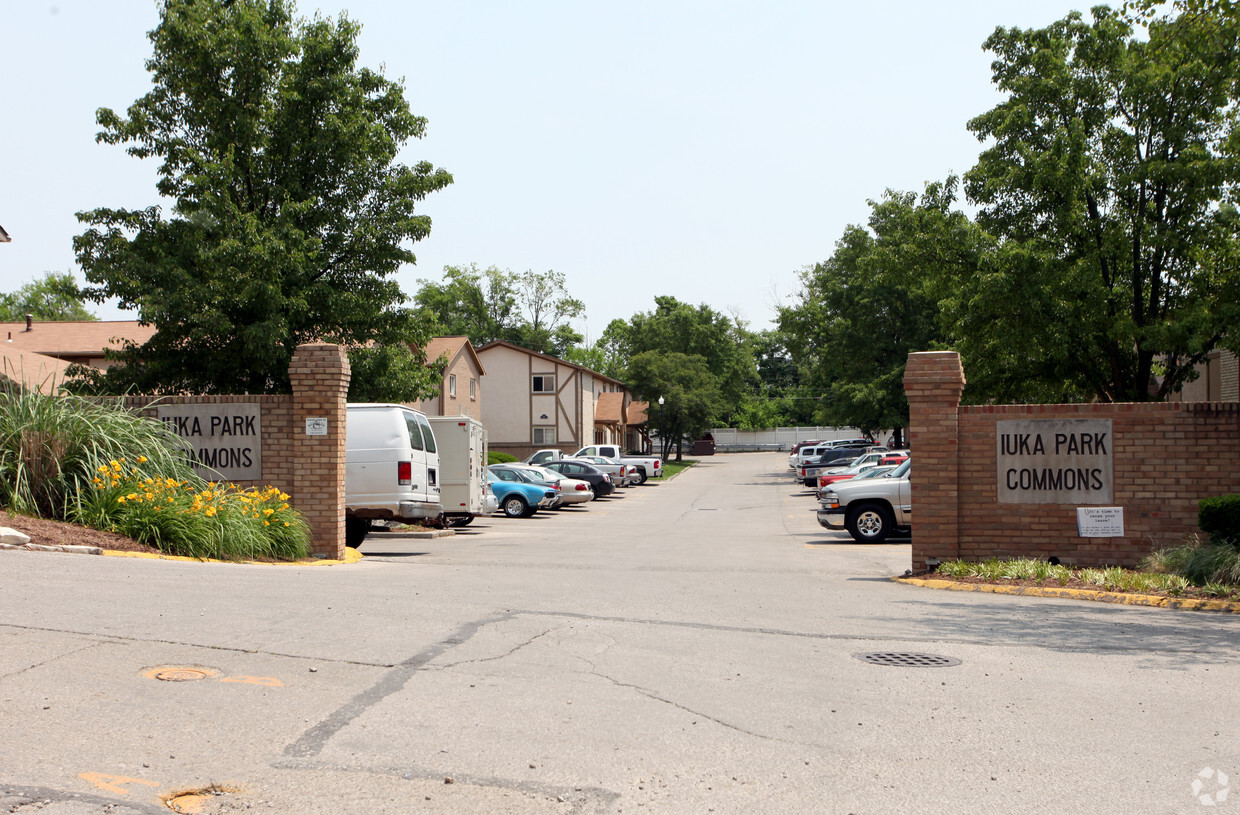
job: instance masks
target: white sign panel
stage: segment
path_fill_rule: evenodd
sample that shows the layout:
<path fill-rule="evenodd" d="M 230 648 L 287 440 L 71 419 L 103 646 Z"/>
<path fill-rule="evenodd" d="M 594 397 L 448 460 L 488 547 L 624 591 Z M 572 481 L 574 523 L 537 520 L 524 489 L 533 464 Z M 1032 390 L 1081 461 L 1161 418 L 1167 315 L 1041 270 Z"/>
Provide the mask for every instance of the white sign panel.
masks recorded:
<path fill-rule="evenodd" d="M 1077 507 L 1078 533 L 1080 537 L 1123 537 L 1123 507 Z"/>
<path fill-rule="evenodd" d="M 157 418 L 191 446 L 196 461 L 195 468 L 204 478 L 215 481 L 261 480 L 261 406 L 255 403 L 160 405 L 156 407 Z"/>
<path fill-rule="evenodd" d="M 1113 441 L 1111 419 L 1048 419 L 996 421 L 997 479 L 997 496 L 1000 503 L 1080 504 L 1107 504 L 1113 502 Z"/>
<path fill-rule="evenodd" d="M 311 436 L 326 436 L 328 432 L 328 421 L 327 417 L 319 418 L 308 417 L 306 420 L 306 435 Z"/>

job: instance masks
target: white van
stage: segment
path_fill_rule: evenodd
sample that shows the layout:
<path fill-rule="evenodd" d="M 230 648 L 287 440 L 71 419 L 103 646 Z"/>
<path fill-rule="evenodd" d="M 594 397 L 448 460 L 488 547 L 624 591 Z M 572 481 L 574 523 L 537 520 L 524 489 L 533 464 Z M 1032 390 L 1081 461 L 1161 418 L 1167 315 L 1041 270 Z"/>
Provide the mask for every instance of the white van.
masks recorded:
<path fill-rule="evenodd" d="M 443 514 L 439 480 L 440 461 L 435 437 L 430 424 L 423 413 L 401 405 L 388 404 L 351 403 L 347 405 L 346 442 L 346 495 L 345 504 L 346 544 L 352 548 L 360 545 L 374 520 L 409 522 L 441 518 Z"/>
<path fill-rule="evenodd" d="M 487 434 L 482 424 L 468 415 L 428 417 L 435 434 L 441 461 L 440 476 L 441 498 L 447 520 L 451 526 L 464 526 L 470 523 L 479 515 L 488 513 L 486 476 L 487 458 Z"/>

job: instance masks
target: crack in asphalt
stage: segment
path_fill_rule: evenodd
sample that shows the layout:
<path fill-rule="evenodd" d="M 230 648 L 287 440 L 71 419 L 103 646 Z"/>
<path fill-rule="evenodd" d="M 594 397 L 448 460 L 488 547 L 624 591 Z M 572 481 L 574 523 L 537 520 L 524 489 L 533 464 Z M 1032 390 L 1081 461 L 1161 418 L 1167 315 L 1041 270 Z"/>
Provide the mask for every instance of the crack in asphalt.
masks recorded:
<path fill-rule="evenodd" d="M 330 715 L 308 730 L 296 741 L 285 747 L 284 754 L 291 757 L 307 757 L 319 754 L 328 741 L 369 709 L 389 696 L 400 691 L 411 678 L 428 663 L 449 650 L 466 642 L 486 626 L 512 619 L 513 615 L 509 613 L 485 618 L 467 623 L 447 638 L 431 645 L 392 668 L 371 687 L 360 692 Z"/>
<path fill-rule="evenodd" d="M 287 659 L 311 661 L 316 663 L 343 664 L 365 667 L 386 668 L 395 668 L 399 663 L 380 663 L 302 654 L 293 654 L 275 651 L 225 646 L 183 641 L 86 632 L 69 629 L 63 629 L 0 623 L 0 628 L 72 635 L 96 639 L 99 645 L 111 643 L 134 643 L 166 645 L 252 655 L 270 656 Z"/>
<path fill-rule="evenodd" d="M 534 636 L 525 641 L 518 644 L 505 653 L 490 657 L 465 660 L 445 664 L 439 667 L 440 670 L 446 670 L 465 665 L 477 664 L 496 661 L 508 658 L 520 650 L 532 644 L 538 640 L 550 634 L 554 629 L 548 629 Z"/>
<path fill-rule="evenodd" d="M 500 777 L 431 769 L 418 765 L 399 767 L 388 765 L 366 766 L 332 764 L 320 762 L 289 760 L 271 764 L 274 769 L 304 771 L 339 772 L 343 773 L 360 772 L 412 781 L 432 781 L 442 783 L 445 778 L 451 778 L 454 785 L 468 785 L 481 788 L 498 789 L 547 797 L 559 803 L 571 804 L 580 811 L 586 804 L 593 803 L 595 811 L 608 811 L 613 804 L 623 798 L 620 793 L 600 787 L 578 786 L 571 787 Z"/>
<path fill-rule="evenodd" d="M 735 626 L 698 622 L 585 614 L 576 612 L 533 610 L 512 610 L 512 615 L 523 615 L 566 618 L 594 622 L 629 624 L 726 633 L 751 634 L 823 641 L 912 643 L 944 645 L 969 645 L 995 647 L 1010 647 L 1012 643 L 981 637 L 956 637 L 895 635 L 877 633 L 862 635 L 808 632 L 760 627 Z M 1027 642 L 1020 646 L 1061 653 L 1074 654 L 1099 652 L 1121 654 L 1143 653 L 1150 654 L 1197 654 L 1201 647 L 1198 643 L 1189 642 L 1182 646 L 1152 647 L 1147 641 L 1139 641 L 1131 645 L 1111 645 L 1092 641 L 1081 645 L 1060 645 L 1047 643 Z"/>
<path fill-rule="evenodd" d="M 26 672 L 52 663 L 83 652 L 109 644 L 107 641 L 94 641 L 80 647 L 65 652 L 9 673 L 0 673 L 0 679 L 5 679 L 18 676 Z"/>
<path fill-rule="evenodd" d="M 592 669 L 588 674 L 609 682 L 618 687 L 630 689 L 647 698 L 665 704 L 733 731 L 765 741 L 769 741 L 800 745 L 800 742 L 794 742 L 751 731 L 723 720 L 693 709 L 674 701 L 661 696 L 649 689 L 638 685 L 622 682 L 612 677 Z"/>
<path fill-rule="evenodd" d="M 5 812 L 20 812 L 28 806 L 37 810 L 47 809 L 42 802 L 49 801 L 56 803 L 81 803 L 98 805 L 101 813 L 110 813 L 114 815 L 121 815 L 128 812 L 150 815 L 167 815 L 170 810 L 162 805 L 148 804 L 136 801 L 123 801 L 116 798 L 52 788 L 13 785 L 0 782 L 0 803 L 6 807 Z"/>

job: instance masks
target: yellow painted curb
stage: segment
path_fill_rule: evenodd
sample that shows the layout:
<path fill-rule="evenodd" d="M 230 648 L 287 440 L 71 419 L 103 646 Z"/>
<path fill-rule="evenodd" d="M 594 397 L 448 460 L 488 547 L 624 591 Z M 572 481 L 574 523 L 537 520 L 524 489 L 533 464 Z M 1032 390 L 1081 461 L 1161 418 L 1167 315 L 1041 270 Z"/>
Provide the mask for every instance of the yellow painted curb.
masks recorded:
<path fill-rule="evenodd" d="M 1109 592 L 1100 590 L 974 583 L 938 579 L 893 577 L 892 581 L 922 587 L 955 591 L 968 591 L 1000 594 L 1094 601 L 1136 606 L 1233 613 L 1240 613 L 1240 602 L 1220 600 L 1189 598 L 1177 598 L 1129 593 Z"/>
<path fill-rule="evenodd" d="M 111 550 L 103 549 L 101 555 L 112 557 L 153 559 L 201 563 L 223 563 L 268 566 L 321 566 L 346 565 L 359 562 L 364 558 L 363 554 L 354 549 L 347 549 L 344 559 L 315 559 L 311 560 L 270 562 L 262 561 L 235 561 L 151 553 Z"/>

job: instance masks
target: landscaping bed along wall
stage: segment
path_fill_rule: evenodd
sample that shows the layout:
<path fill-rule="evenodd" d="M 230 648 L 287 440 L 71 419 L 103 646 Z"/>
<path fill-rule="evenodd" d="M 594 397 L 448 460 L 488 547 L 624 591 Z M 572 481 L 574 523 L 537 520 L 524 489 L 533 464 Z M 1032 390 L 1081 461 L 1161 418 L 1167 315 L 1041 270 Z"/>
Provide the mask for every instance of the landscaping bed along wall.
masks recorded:
<path fill-rule="evenodd" d="M 199 472 L 212 481 L 225 481 L 243 487 L 275 486 L 290 496 L 289 501 L 310 526 L 312 550 L 316 556 L 340 558 L 344 555 L 346 397 L 351 373 L 347 357 L 342 347 L 324 343 L 299 345 L 290 363 L 291 395 L 227 395 L 160 397 L 131 396 L 123 400 L 126 406 L 146 416 L 164 421 L 192 446 L 205 466 Z"/>
<path fill-rule="evenodd" d="M 1133 566 L 1155 549 L 1182 544 L 1191 533 L 1201 534 L 1197 524 L 1197 504 L 1203 498 L 1240 492 L 1240 402 L 1213 402 L 960 406 L 959 401 L 966 379 L 956 352 L 910 353 L 903 382 L 910 405 L 911 446 L 914 454 L 912 559 L 914 572 L 949 559 L 977 561 L 993 558 L 1057 558 L 1065 564 L 1088 566 L 1113 565 Z"/>

